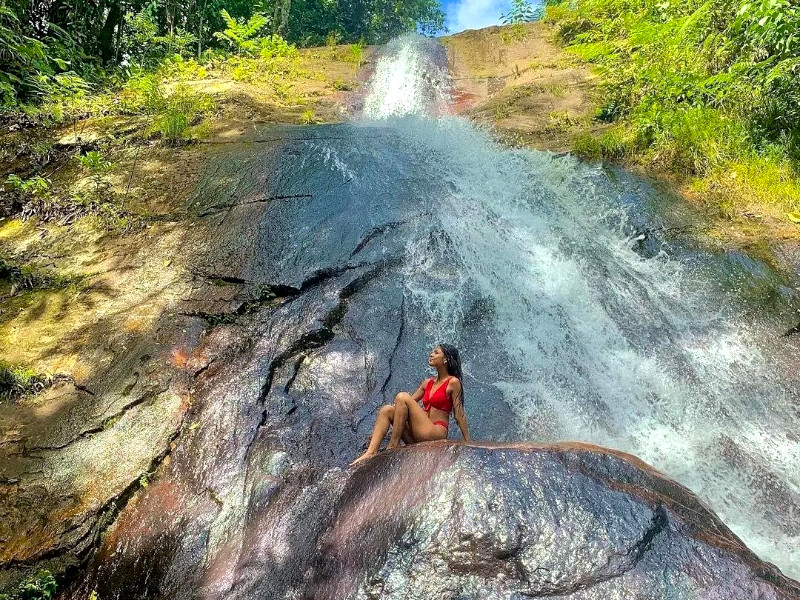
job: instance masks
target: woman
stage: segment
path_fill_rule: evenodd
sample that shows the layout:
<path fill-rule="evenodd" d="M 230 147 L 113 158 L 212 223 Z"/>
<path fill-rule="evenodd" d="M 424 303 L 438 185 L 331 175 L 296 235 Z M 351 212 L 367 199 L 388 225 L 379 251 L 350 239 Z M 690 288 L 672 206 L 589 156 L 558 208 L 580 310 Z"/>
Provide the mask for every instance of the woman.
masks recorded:
<path fill-rule="evenodd" d="M 455 417 L 465 442 L 470 440 L 464 408 L 461 365 L 458 351 L 453 345 L 441 344 L 435 347 L 429 357 L 428 364 L 437 370 L 437 375 L 423 381 L 414 393 L 401 392 L 396 395 L 394 405 L 385 405 L 380 408 L 367 451 L 350 464 L 357 463 L 377 453 L 381 442 L 391 426 L 392 434 L 386 450 L 397 448 L 401 439 L 407 444 L 425 441 L 443 440 L 447 438 L 450 413 L 455 411 Z M 423 408 L 417 403 L 423 399 Z"/>

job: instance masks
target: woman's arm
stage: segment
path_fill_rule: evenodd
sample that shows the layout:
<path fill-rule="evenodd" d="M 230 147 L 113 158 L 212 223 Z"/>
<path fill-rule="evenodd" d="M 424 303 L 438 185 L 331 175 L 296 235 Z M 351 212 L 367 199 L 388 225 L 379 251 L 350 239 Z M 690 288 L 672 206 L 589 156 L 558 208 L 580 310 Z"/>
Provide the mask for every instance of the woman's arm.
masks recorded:
<path fill-rule="evenodd" d="M 470 436 L 465 412 L 463 403 L 462 388 L 460 381 L 456 378 L 452 378 L 448 385 L 447 393 L 450 395 L 453 406 L 455 418 L 460 429 L 465 442 L 470 442 Z"/>
<path fill-rule="evenodd" d="M 422 382 L 417 389 L 411 396 L 411 400 L 415 402 L 419 402 L 423 398 L 425 391 L 426 385 L 430 378 L 429 378 L 422 381 Z"/>

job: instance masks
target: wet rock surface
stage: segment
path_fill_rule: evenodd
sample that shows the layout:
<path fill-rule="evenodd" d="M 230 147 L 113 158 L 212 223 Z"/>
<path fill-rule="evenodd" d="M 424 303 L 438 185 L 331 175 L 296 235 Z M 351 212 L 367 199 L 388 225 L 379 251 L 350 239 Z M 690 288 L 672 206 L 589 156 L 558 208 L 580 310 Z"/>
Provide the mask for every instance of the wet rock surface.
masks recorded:
<path fill-rule="evenodd" d="M 356 468 L 331 470 L 313 484 L 289 469 L 285 455 L 276 455 L 255 474 L 250 507 L 240 530 L 221 537 L 206 533 L 209 522 L 225 511 L 211 495 L 186 502 L 180 521 L 156 534 L 139 523 L 143 512 L 174 509 L 176 489 L 166 481 L 122 519 L 92 577 L 73 598 L 94 589 L 104 598 L 390 598 L 449 599 L 488 598 L 685 599 L 701 597 L 715 599 L 800 598 L 800 586 L 754 556 L 690 491 L 630 456 L 583 444 L 525 445 L 471 445 L 430 443 L 385 453 Z"/>
<path fill-rule="evenodd" d="M 559 186 L 572 166 L 549 156 L 492 155 L 486 173 L 503 172 L 511 182 L 523 168 L 536 185 L 521 180 L 509 208 L 488 203 L 504 194 L 461 154 L 451 157 L 447 127 L 455 127 L 455 141 L 486 142 L 450 123 L 419 148 L 428 123 L 419 122 L 408 132 L 375 125 L 271 129 L 261 142 L 231 152 L 209 167 L 187 215 L 196 226 L 188 292 L 170 308 L 151 342 L 121 354 L 118 370 L 105 387 L 90 386 L 94 419 L 54 436 L 47 470 L 19 462 L 7 505 L 25 518 L 10 517 L 4 535 L 16 540 L 3 566 L 10 575 L 45 566 L 61 573 L 73 566 L 65 597 L 83 600 L 95 591 L 100 598 L 462 598 L 501 597 L 688 598 L 706 585 L 721 590 L 719 598 L 796 597 L 792 584 L 755 557 L 683 488 L 608 452 L 575 447 L 529 448 L 418 447 L 381 456 L 354 471 L 345 469 L 369 435 L 377 408 L 426 376 L 424 358 L 443 333 L 464 348 L 468 418 L 474 439 L 565 438 L 559 416 L 570 411 L 630 436 L 639 424 L 621 424 L 618 381 L 604 397 L 591 368 L 611 380 L 605 357 L 596 366 L 591 339 L 619 327 L 626 337 L 613 337 L 622 357 L 658 352 L 663 365 L 679 360 L 679 380 L 693 366 L 652 332 L 671 329 L 671 322 L 649 327 L 650 306 L 627 307 L 627 298 L 604 288 L 612 308 L 595 332 L 581 297 L 577 320 L 566 309 L 582 289 L 559 290 L 536 272 L 522 274 L 543 292 L 524 298 L 502 278 L 526 265 L 527 256 L 502 255 L 502 245 L 513 243 L 519 222 L 530 228 L 519 235 L 522 248 L 550 235 L 568 258 L 585 238 L 590 247 L 581 258 L 594 278 L 609 280 L 603 223 L 579 232 L 569 214 L 571 200 Z M 80 460 L 51 482 L 55 468 L 66 465 L 60 452 L 89 440 L 106 444 L 75 454 Z M 480 188 L 477 222 L 463 223 L 462 196 Z M 513 311 L 543 330 L 524 330 L 524 321 L 513 321 L 497 290 L 513 290 Z M 464 274 L 465 252 L 503 260 Z M 520 350 L 511 328 L 536 348 Z M 32 453 L 23 448 L 15 460 L 30 461 Z M 90 489 L 73 504 L 71 492 Z M 22 488 L 34 494 L 19 506 Z M 740 587 L 757 595 L 730 595 Z M 529 367 L 541 355 L 551 362 Z M 742 453 L 743 471 L 753 461 Z M 548 259 L 542 250 L 531 263 Z"/>

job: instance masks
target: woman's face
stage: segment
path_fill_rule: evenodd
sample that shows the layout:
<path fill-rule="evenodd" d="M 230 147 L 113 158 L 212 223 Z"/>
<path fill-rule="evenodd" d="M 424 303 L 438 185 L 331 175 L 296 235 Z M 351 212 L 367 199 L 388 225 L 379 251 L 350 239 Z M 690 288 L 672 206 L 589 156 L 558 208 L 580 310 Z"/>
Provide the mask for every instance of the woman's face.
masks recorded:
<path fill-rule="evenodd" d="M 444 354 L 440 346 L 436 346 L 432 351 L 429 356 L 429 365 L 433 367 L 444 367 L 446 362 Z"/>

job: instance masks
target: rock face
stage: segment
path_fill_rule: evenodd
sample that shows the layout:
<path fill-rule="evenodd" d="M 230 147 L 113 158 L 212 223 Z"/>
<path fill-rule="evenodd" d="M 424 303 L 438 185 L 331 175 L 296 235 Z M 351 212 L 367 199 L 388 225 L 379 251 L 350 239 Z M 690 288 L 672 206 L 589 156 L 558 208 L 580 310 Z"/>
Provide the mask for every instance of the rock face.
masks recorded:
<path fill-rule="evenodd" d="M 273 489 L 254 510 L 244 546 L 232 547 L 223 542 L 217 555 L 198 569 L 206 571 L 199 580 L 186 581 L 187 571 L 167 569 L 162 555 L 147 556 L 154 537 L 136 535 L 136 513 L 122 520 L 118 549 L 139 561 L 117 563 L 115 569 L 106 570 L 115 557 L 103 556 L 106 563 L 74 597 L 97 590 L 101 598 L 168 598 L 447 599 L 524 598 L 617 599 L 800 599 L 800 587 L 770 564 L 760 561 L 692 492 L 630 456 L 585 444 L 529 445 L 494 445 L 429 443 L 384 453 L 355 468 L 330 471 L 319 483 L 298 494 L 292 478 L 280 476 L 280 456 L 264 469 Z M 193 540 L 196 550 L 210 540 L 184 536 L 184 541 Z"/>
<path fill-rule="evenodd" d="M 775 540 L 791 568 L 797 483 L 791 452 L 773 452 L 796 440 L 797 357 L 764 336 L 759 359 L 743 321 L 720 319 L 719 307 L 730 300 L 635 252 L 610 215 L 620 214 L 615 192 L 602 173 L 550 155 L 501 150 L 462 120 L 397 119 L 397 123 L 270 129 L 246 148 L 229 149 L 207 168 L 187 215 L 204 244 L 189 246 L 191 287 L 173 303 L 148 344 L 129 348 L 116 376 L 80 404 L 94 420 L 55 418 L 74 427 L 35 446 L 24 430 L 3 446 L 11 459 L 0 474 L 1 537 L 0 574 L 9 580 L 44 565 L 75 573 L 64 596 L 84 600 L 95 591 L 101 600 L 151 598 L 460 598 L 554 596 L 613 598 L 683 598 L 718 590 L 720 598 L 797 597 L 793 584 L 760 562 L 683 488 L 608 452 L 576 447 L 417 447 L 382 456 L 354 471 L 343 469 L 359 452 L 380 406 L 426 377 L 425 358 L 435 342 L 453 341 L 462 349 L 469 427 L 475 439 L 589 440 L 633 452 L 688 484 L 756 542 Z M 645 202 L 625 185 L 628 200 Z"/>

